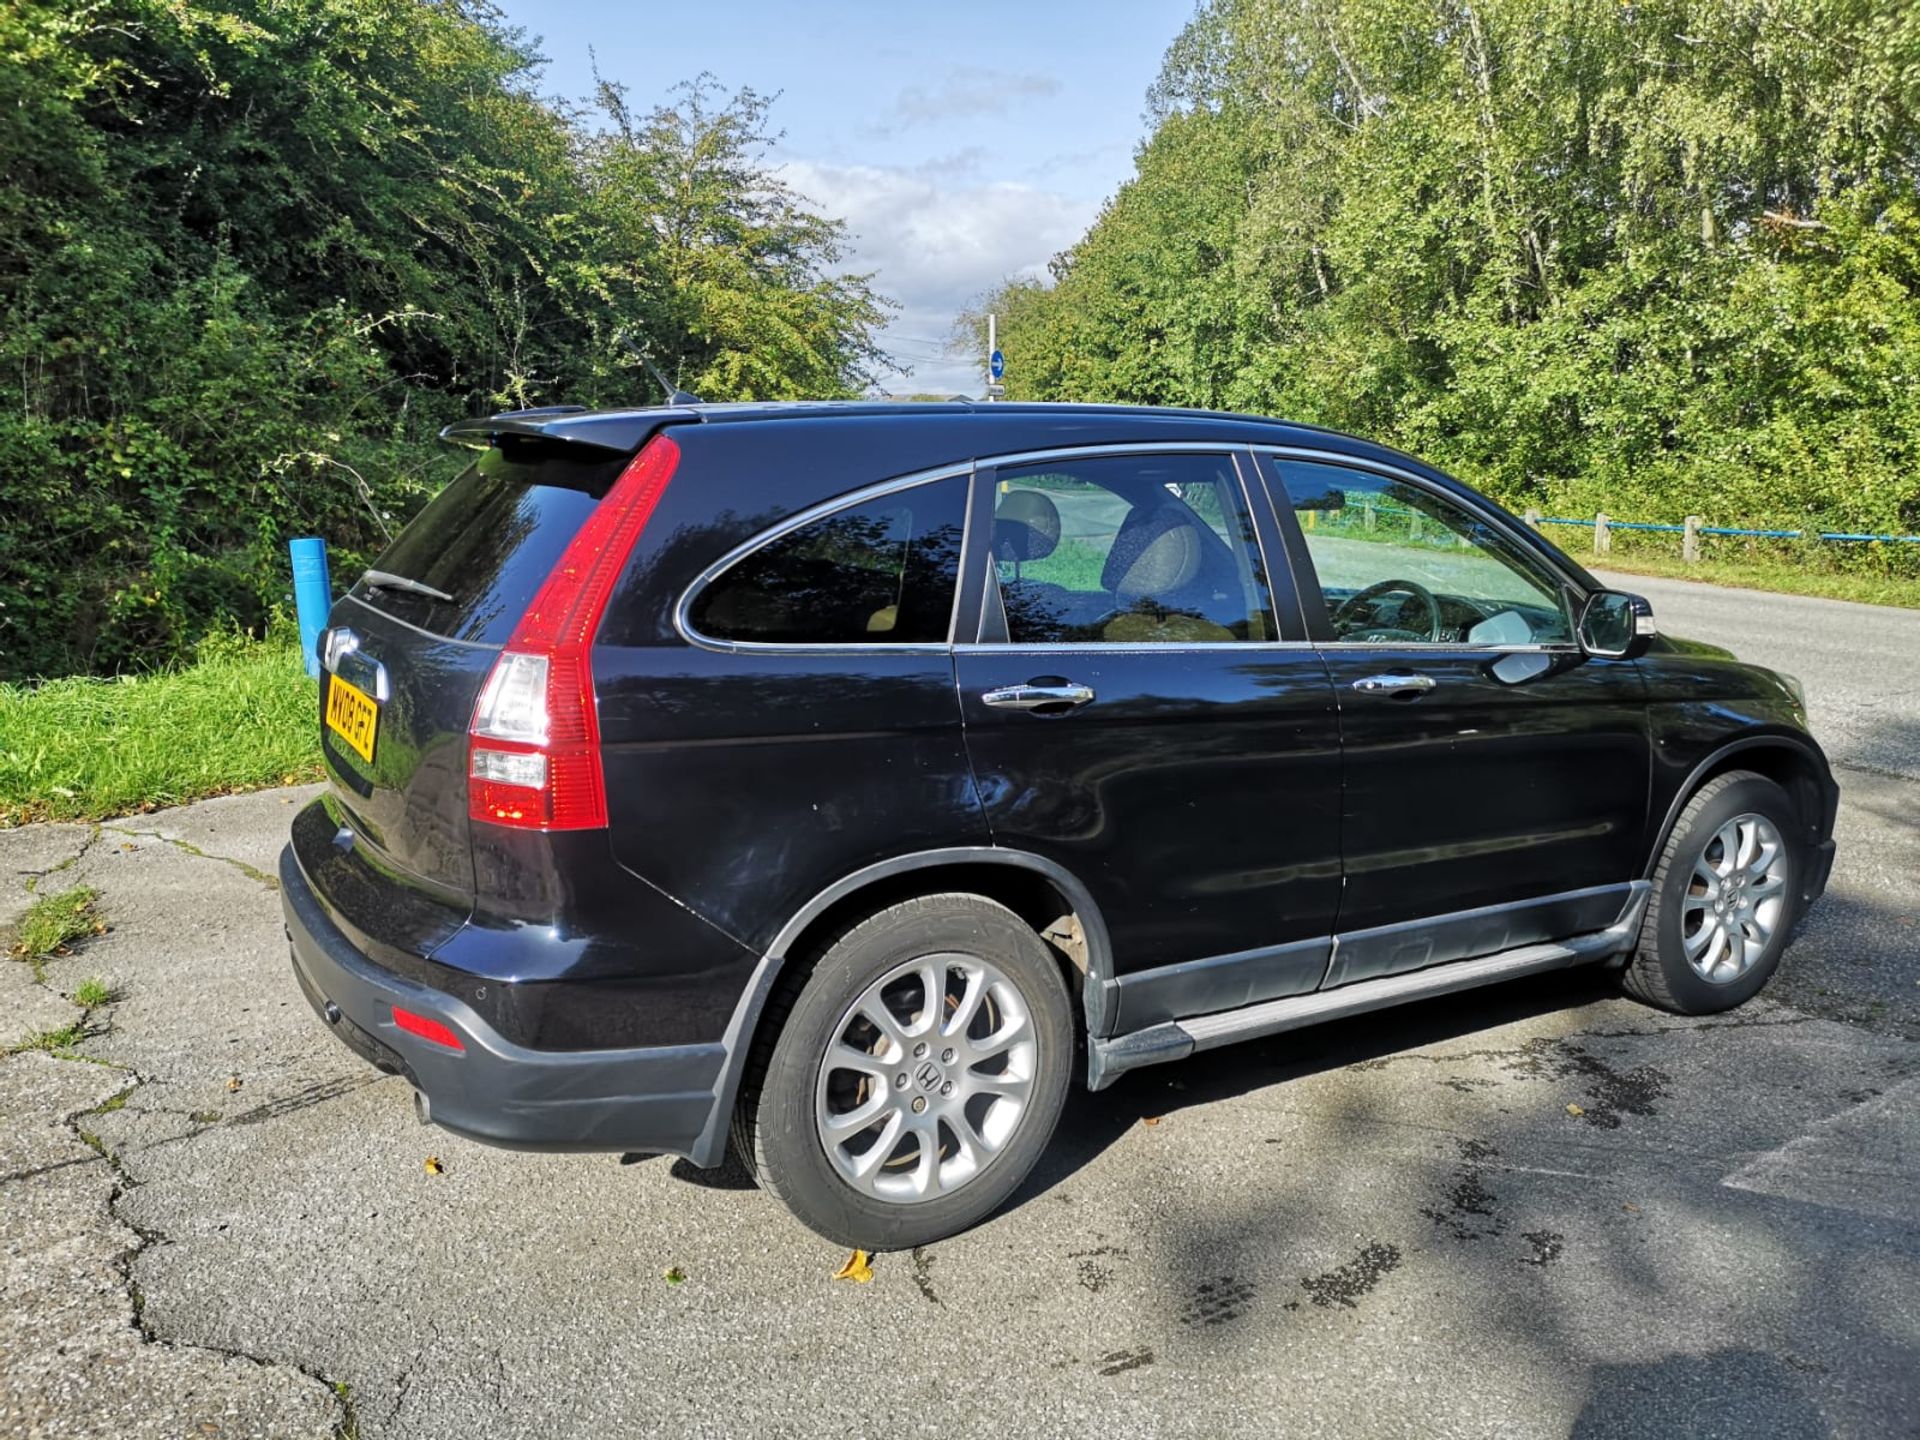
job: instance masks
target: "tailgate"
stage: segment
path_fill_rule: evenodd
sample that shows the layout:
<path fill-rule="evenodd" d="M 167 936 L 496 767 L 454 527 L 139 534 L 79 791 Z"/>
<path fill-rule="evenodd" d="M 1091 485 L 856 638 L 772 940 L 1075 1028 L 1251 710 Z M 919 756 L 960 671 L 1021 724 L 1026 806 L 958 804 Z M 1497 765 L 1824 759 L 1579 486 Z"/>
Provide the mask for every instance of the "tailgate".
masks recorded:
<path fill-rule="evenodd" d="M 467 736 L 477 698 L 503 646 L 567 546 L 625 466 L 627 457 L 609 449 L 504 433 L 418 515 L 335 608 L 322 647 L 321 721 L 324 759 L 336 802 L 356 835 L 355 847 L 370 864 L 399 870 L 453 897 L 473 897 L 475 876 L 468 815 Z M 342 681 L 359 694 L 339 695 Z"/>

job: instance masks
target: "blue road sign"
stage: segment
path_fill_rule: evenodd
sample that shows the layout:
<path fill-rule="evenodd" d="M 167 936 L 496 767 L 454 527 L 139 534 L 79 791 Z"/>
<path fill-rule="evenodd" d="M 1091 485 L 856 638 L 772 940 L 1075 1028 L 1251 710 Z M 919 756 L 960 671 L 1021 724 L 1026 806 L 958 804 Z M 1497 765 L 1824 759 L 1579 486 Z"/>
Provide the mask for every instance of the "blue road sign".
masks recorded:
<path fill-rule="evenodd" d="M 996 348 L 990 356 L 990 374 L 993 379 L 998 380 L 1004 375 L 1004 357 L 1002 352 Z"/>

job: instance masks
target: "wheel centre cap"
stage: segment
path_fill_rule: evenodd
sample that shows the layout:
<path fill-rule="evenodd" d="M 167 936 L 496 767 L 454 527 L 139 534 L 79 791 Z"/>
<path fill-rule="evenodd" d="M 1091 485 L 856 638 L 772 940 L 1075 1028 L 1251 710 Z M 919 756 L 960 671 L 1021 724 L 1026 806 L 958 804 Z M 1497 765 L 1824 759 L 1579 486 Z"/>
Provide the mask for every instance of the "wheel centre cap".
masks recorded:
<path fill-rule="evenodd" d="M 937 1093 L 944 1082 L 944 1075 L 940 1067 L 931 1060 L 922 1061 L 913 1072 L 914 1083 L 923 1091 L 929 1094 Z"/>

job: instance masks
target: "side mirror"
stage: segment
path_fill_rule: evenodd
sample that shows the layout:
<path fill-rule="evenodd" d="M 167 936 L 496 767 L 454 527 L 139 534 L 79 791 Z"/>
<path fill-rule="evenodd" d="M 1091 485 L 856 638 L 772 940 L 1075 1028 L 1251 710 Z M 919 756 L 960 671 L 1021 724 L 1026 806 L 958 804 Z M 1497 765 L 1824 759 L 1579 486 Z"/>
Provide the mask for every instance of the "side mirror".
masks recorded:
<path fill-rule="evenodd" d="M 1582 610 L 1578 627 L 1578 639 L 1587 655 L 1603 658 L 1636 659 L 1646 653 L 1657 631 L 1650 603 L 1643 597 L 1625 592 L 1602 590 L 1591 595 Z"/>

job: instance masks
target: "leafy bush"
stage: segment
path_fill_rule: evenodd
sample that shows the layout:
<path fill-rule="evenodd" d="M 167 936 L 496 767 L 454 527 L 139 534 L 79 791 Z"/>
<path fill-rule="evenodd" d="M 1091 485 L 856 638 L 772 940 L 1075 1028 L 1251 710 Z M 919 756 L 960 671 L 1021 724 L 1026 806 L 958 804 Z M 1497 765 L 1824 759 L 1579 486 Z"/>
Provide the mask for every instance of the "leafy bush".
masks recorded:
<path fill-rule="evenodd" d="M 237 624 L 257 634 L 287 589 L 285 538 L 321 534 L 347 569 L 377 550 L 458 463 L 432 442 L 445 422 L 475 411 L 554 402 L 639 403 L 658 397 L 634 350 L 715 400 L 849 394 L 863 382 L 886 303 L 839 267 L 841 227 L 789 192 L 765 161 L 767 101 L 747 90 L 729 96 L 704 76 L 652 112 L 634 112 L 618 84 L 603 84 L 591 113 L 537 99 L 533 48 L 484 6 L 391 0 L 19 0 L 0 9 L 0 150 L 9 169 L 0 214 L 0 679 L 140 670 L 184 660 L 204 635 Z"/>
<path fill-rule="evenodd" d="M 1156 125 L 1127 183 L 1080 241 L 1053 261 L 1052 285 L 1015 281 L 991 296 L 1014 397 L 1189 404 L 1276 414 L 1367 434 L 1425 455 L 1518 507 L 1674 522 L 1694 512 L 1720 525 L 1920 533 L 1920 45 L 1920 9 L 1827 0 L 1786 0 L 1766 7 L 1681 0 L 1551 7 L 1509 0 L 1210 0 L 1171 48 L 1152 98 Z M 1828 547 L 1827 563 L 1869 574 L 1920 576 L 1920 547 Z M 984 342 L 984 313 L 962 320 L 971 343 Z"/>

